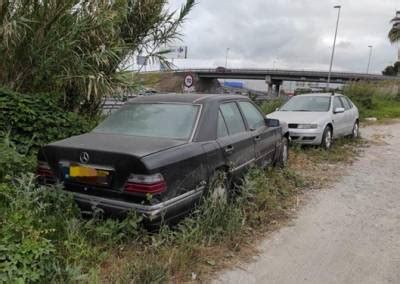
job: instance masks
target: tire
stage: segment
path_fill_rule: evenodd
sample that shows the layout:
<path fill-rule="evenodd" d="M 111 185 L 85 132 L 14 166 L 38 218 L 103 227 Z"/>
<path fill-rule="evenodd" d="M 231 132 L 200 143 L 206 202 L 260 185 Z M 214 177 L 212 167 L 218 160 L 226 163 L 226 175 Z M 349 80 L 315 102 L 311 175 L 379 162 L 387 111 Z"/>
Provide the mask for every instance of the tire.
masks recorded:
<path fill-rule="evenodd" d="M 227 173 L 223 171 L 216 171 L 214 175 L 209 179 L 208 188 L 208 198 L 210 198 L 213 203 L 224 204 L 228 203 L 229 193 L 229 191 Z"/>
<path fill-rule="evenodd" d="M 329 150 L 331 148 L 333 139 L 332 136 L 333 132 L 331 127 L 329 126 L 327 126 L 324 130 L 322 138 L 321 145 L 324 149 Z"/>
<path fill-rule="evenodd" d="M 280 151 L 279 156 L 277 160 L 276 165 L 278 167 L 283 168 L 287 167 L 288 163 L 289 155 L 289 141 L 287 137 L 282 137 L 282 142 Z"/>
<path fill-rule="evenodd" d="M 359 123 L 357 120 L 354 124 L 351 136 L 351 138 L 355 139 L 359 138 Z"/>

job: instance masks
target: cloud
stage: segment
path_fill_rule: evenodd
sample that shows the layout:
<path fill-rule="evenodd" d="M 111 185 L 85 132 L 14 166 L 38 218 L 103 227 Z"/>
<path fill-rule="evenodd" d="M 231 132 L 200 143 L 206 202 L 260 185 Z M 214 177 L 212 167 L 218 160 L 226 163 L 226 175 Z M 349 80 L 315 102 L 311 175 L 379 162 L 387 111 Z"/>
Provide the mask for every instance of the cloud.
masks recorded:
<path fill-rule="evenodd" d="M 178 65 L 182 64 L 186 67 L 215 67 L 225 64 L 226 48 L 230 47 L 229 58 L 229 67 L 246 67 L 271 68 L 273 64 L 280 68 L 311 69 L 327 69 L 330 57 L 336 20 L 337 12 L 333 7 L 338 2 L 327 0 L 198 0 L 198 4 L 193 10 L 183 28 L 183 43 L 189 47 L 189 59 L 185 62 L 178 61 Z M 390 27 L 389 21 L 400 6 L 397 0 L 341 0 L 342 11 L 338 37 L 338 42 L 334 69 L 339 70 L 361 72 L 365 70 L 368 58 L 369 45 L 374 45 L 374 53 L 371 69 L 375 72 L 379 72 L 387 65 L 396 59 L 396 48 L 387 41 L 387 34 Z M 172 0 L 170 4 L 171 9 L 179 8 L 184 0 Z"/>

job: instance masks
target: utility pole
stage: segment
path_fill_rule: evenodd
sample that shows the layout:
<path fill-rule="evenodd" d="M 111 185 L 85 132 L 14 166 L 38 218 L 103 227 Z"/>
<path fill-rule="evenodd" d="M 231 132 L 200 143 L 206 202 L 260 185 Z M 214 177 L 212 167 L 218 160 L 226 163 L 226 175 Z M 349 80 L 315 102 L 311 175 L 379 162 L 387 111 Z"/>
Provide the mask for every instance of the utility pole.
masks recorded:
<path fill-rule="evenodd" d="M 226 55 L 225 68 L 229 67 L 228 66 L 228 56 L 230 49 L 231 48 L 227 48 L 226 51 Z"/>
<path fill-rule="evenodd" d="M 368 46 L 370 50 L 369 52 L 369 56 L 367 68 L 366 74 L 369 74 L 370 65 L 371 61 L 373 47 L 374 46 L 370 45 Z"/>
<path fill-rule="evenodd" d="M 331 56 L 329 72 L 328 75 L 327 88 L 328 90 L 330 86 L 331 76 L 332 69 L 335 52 L 336 42 L 338 30 L 340 15 L 341 9 L 341 5 L 337 5 L 333 7 L 336 9 L 338 9 L 338 13 L 336 26 L 334 40 L 332 51 L 332 55 Z"/>

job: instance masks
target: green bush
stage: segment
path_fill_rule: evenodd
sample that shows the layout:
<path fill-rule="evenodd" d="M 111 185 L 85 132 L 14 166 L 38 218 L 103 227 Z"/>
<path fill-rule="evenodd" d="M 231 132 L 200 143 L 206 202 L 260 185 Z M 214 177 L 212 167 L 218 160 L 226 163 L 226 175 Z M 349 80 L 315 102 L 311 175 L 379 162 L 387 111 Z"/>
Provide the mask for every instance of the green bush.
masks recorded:
<path fill-rule="evenodd" d="M 351 100 L 355 103 L 359 110 L 361 119 L 368 117 L 375 117 L 379 119 L 392 118 L 396 118 L 400 117 L 400 111 L 399 88 L 397 83 L 387 82 L 376 83 L 358 82 L 346 86 L 343 93 L 352 99 Z"/>
<path fill-rule="evenodd" d="M 67 282 L 87 279 L 91 271 L 96 270 L 107 255 L 110 248 L 116 247 L 124 241 L 137 239 L 140 232 L 138 225 L 140 219 L 133 215 L 121 221 L 111 219 L 103 220 L 96 218 L 87 220 L 80 217 L 80 213 L 73 200 L 72 196 L 63 192 L 57 187 L 43 187 L 35 185 L 35 179 L 33 175 L 28 175 L 14 180 L 12 184 L 0 184 L 0 283 L 21 282 L 32 282 L 49 283 L 54 281 Z"/>
<path fill-rule="evenodd" d="M 3 138 L 0 138 L 0 182 L 11 181 L 15 177 L 24 172 L 29 172 L 33 170 L 35 158 L 31 157 L 25 156 L 19 153 L 13 143 L 10 139 L 9 134 L 5 134 Z"/>
<path fill-rule="evenodd" d="M 261 110 L 262 110 L 264 114 L 269 114 L 275 111 L 276 109 L 281 107 L 285 102 L 286 101 L 282 98 L 277 98 L 273 99 L 263 103 L 261 106 Z"/>
<path fill-rule="evenodd" d="M 361 110 L 369 110 L 374 108 L 375 106 L 373 99 L 373 98 L 376 94 L 376 88 L 370 84 L 366 83 L 354 83 L 345 87 L 344 94 L 348 96 L 360 109 Z"/>
<path fill-rule="evenodd" d="M 34 150 L 47 143 L 74 135 L 80 134 L 91 129 L 95 121 L 88 120 L 75 113 L 67 112 L 61 107 L 62 103 L 62 98 L 56 94 L 22 94 L 0 89 L 0 132 L 9 133 L 19 152 L 28 152 L 28 150 Z"/>

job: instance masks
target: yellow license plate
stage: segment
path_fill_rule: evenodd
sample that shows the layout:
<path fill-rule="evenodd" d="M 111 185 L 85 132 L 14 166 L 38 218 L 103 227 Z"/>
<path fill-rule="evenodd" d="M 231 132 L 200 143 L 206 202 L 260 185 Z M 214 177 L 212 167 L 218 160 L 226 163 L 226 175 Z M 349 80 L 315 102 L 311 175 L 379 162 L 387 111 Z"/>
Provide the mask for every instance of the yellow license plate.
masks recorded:
<path fill-rule="evenodd" d="M 72 177 L 107 177 L 109 174 L 109 172 L 88 167 L 78 166 L 71 166 L 69 169 L 69 176 Z"/>

